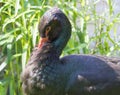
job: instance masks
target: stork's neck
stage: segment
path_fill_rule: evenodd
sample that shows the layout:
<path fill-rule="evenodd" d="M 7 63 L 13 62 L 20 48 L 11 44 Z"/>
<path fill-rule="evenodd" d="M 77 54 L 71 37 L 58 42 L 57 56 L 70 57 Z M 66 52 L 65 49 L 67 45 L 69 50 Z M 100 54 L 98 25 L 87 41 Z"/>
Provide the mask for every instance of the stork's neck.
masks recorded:
<path fill-rule="evenodd" d="M 47 64 L 47 63 L 50 64 L 50 63 L 53 63 L 53 61 L 56 61 L 56 60 L 59 61 L 59 56 L 61 55 L 59 54 L 58 50 L 54 47 L 54 45 L 52 45 L 52 43 L 45 43 L 42 47 L 37 49 L 35 52 L 38 53 L 36 54 L 36 58 L 37 58 L 37 55 L 39 57 L 39 61 L 41 65 L 43 63 L 43 64 Z M 44 62 L 44 63 L 43 62 Z"/>

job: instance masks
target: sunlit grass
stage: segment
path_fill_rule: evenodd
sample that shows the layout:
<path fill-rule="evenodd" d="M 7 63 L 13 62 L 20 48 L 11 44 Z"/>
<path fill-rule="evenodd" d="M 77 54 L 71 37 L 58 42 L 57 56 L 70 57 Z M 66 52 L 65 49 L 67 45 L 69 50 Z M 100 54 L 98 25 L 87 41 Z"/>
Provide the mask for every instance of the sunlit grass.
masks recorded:
<path fill-rule="evenodd" d="M 96 4 L 101 0 L 95 0 L 91 3 L 86 2 L 89 0 L 77 0 L 80 2 L 77 2 L 73 0 L 1 0 L 0 3 L 0 57 L 0 95 L 4 95 L 8 93 L 10 93 L 7 95 L 22 95 L 20 78 L 20 74 L 22 70 L 25 66 L 29 57 L 33 47 L 37 44 L 39 39 L 38 32 L 37 28 L 38 22 L 45 11 L 54 6 L 54 5 L 59 7 L 68 17 L 72 25 L 72 36 L 69 42 L 63 52 L 62 56 L 70 54 L 77 54 L 81 53 L 88 54 L 100 54 L 109 56 L 113 55 L 118 56 L 120 55 L 120 41 L 116 40 L 116 37 L 120 37 L 117 34 L 117 27 L 116 25 L 120 23 L 120 13 L 114 15 L 113 3 L 112 0 L 107 0 L 107 4 L 109 8 L 108 7 L 107 13 L 98 14 L 96 11 Z M 91 22 L 94 26 L 94 29 L 93 34 L 95 35 L 90 36 L 89 34 L 91 31 L 88 31 L 87 27 Z M 113 31 L 113 37 L 109 36 L 111 31 Z M 94 43 L 95 44 L 91 47 L 92 46 L 90 45 Z"/>

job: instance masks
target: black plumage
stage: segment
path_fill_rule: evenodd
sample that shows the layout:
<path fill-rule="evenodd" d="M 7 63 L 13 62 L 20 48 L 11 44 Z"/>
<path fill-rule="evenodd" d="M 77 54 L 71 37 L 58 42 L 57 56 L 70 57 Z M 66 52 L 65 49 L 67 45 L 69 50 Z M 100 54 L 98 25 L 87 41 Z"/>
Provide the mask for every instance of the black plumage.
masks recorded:
<path fill-rule="evenodd" d="M 39 28 L 40 35 L 44 40 L 45 41 L 42 40 L 39 46 L 35 47 L 27 64 L 21 75 L 22 85 L 23 90 L 25 95 L 120 95 L 120 65 L 116 65 L 120 62 L 120 58 L 111 58 L 102 56 L 88 55 L 69 55 L 62 58 L 60 58 L 60 54 L 61 54 L 63 49 L 66 45 L 71 35 L 71 25 L 68 19 L 65 15 L 60 9 L 55 7 L 47 11 L 43 16 L 40 21 Z"/>

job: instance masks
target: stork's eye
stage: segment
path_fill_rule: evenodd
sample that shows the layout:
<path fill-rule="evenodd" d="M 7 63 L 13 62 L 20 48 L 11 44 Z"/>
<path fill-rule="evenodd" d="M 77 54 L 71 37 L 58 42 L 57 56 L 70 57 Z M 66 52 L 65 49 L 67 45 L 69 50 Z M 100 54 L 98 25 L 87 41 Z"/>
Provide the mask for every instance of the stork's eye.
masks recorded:
<path fill-rule="evenodd" d="M 51 26 L 47 26 L 45 32 L 45 36 L 47 37 L 49 32 L 51 31 Z"/>

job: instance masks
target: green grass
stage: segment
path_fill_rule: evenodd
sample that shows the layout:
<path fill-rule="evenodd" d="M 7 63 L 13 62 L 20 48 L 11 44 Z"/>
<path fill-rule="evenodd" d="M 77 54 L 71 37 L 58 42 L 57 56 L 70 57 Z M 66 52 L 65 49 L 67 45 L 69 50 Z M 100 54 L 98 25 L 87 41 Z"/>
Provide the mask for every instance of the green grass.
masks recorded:
<path fill-rule="evenodd" d="M 95 0 L 91 3 L 87 3 L 86 0 L 77 0 L 80 2 L 76 2 L 75 0 L 1 0 L 0 3 L 0 57 L 0 95 L 5 95 L 9 93 L 8 95 L 22 95 L 20 78 L 20 74 L 22 70 L 25 66 L 30 55 L 32 48 L 38 43 L 39 37 L 37 28 L 38 22 L 40 18 L 43 14 L 45 11 L 54 6 L 54 5 L 59 7 L 67 15 L 69 19 L 72 24 L 72 36 L 69 42 L 63 52 L 62 56 L 70 54 L 77 54 L 81 53 L 88 54 L 99 54 L 109 56 L 120 56 L 120 39 L 119 41 L 115 38 L 120 37 L 117 33 L 117 28 L 116 24 L 120 23 L 120 13 L 116 14 L 114 14 L 114 10 L 113 6 L 114 2 L 111 0 L 105 0 L 107 1 L 108 9 L 107 11 L 102 13 L 103 14 L 98 14 L 96 11 L 96 4 L 101 0 Z M 91 22 L 95 27 L 95 31 L 92 31 L 93 32 L 93 36 L 88 35 L 90 31 L 87 31 L 87 27 Z M 110 36 L 111 29 L 113 32 L 113 37 Z M 91 43 L 94 43 L 94 47 L 91 47 Z"/>

